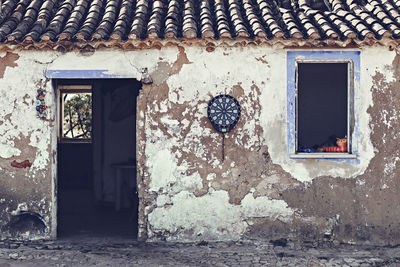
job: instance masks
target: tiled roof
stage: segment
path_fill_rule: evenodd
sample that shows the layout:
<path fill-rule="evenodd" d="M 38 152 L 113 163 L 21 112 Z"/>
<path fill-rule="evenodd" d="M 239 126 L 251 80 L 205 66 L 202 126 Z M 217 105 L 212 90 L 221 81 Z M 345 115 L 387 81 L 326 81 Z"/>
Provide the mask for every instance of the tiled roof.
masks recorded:
<path fill-rule="evenodd" d="M 377 40 L 384 38 L 396 39 L 400 37 L 400 0 L 3 0 L 0 18 L 0 42 L 8 44 L 29 43 L 59 43 L 65 41 L 76 43 L 82 42 L 111 41 L 148 40 L 158 39 L 162 40 L 199 39 L 209 38 L 214 39 L 262 39 L 268 41 L 279 39 L 300 40 L 333 40 L 344 41 L 349 39 L 358 41 Z"/>

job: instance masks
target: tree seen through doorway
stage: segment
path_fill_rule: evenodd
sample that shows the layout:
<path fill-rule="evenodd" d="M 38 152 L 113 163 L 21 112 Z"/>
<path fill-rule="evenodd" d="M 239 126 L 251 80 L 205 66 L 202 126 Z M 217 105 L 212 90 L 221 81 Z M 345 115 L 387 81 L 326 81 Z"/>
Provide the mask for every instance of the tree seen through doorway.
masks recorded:
<path fill-rule="evenodd" d="M 63 134 L 63 138 L 84 139 L 91 139 L 92 133 L 92 97 L 91 93 L 70 93 L 63 96 L 64 107 Z"/>

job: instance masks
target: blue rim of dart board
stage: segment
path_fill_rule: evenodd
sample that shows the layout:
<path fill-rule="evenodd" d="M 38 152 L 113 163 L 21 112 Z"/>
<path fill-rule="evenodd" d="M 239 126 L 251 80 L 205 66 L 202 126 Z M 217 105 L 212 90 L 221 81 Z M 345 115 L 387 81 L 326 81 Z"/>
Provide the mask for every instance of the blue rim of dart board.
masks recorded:
<path fill-rule="evenodd" d="M 226 133 L 232 130 L 236 124 L 240 117 L 240 106 L 237 100 L 233 97 L 229 95 L 218 95 L 209 102 L 207 111 L 208 117 L 215 130 L 222 133 Z"/>

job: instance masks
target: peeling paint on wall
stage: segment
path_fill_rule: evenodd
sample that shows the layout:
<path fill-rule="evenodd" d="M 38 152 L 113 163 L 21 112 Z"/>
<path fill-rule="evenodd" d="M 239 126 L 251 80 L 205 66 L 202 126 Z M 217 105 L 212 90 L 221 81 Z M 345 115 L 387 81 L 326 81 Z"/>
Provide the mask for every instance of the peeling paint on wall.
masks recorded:
<path fill-rule="evenodd" d="M 15 53 L 11 52 L 6 52 L 6 53 L 2 58 L 0 55 L 0 78 L 3 78 L 7 67 L 9 67 L 13 68 L 19 66 L 14 62 L 19 59 L 19 55 Z"/>
<path fill-rule="evenodd" d="M 189 215 L 175 214 L 185 210 L 193 210 L 192 217 L 200 217 L 209 222 L 206 227 L 209 231 L 203 234 L 194 234 L 192 224 L 186 226 L 184 221 L 175 224 L 182 223 L 181 228 L 170 225 L 165 229 L 173 239 L 179 238 L 236 239 L 246 232 L 248 224 L 243 222 L 252 217 L 273 217 L 273 209 L 282 211 L 282 217 L 287 217 L 286 205 L 279 197 L 275 189 L 287 187 L 284 182 L 276 188 L 264 189 L 256 186 L 266 179 L 276 176 L 281 169 L 272 163 L 267 147 L 264 143 L 262 123 L 260 119 L 260 113 L 263 108 L 259 100 L 266 82 L 263 76 L 247 77 L 252 74 L 244 74 L 239 66 L 234 68 L 237 58 L 224 56 L 225 52 L 221 50 L 210 56 L 208 52 L 192 50 L 184 49 L 188 64 L 183 65 L 179 72 L 167 77 L 165 85 L 164 79 L 154 79 L 153 89 L 144 88 L 144 95 L 147 90 L 167 90 L 168 94 L 151 95 L 156 101 L 147 106 L 146 150 L 145 159 L 148 164 L 145 169 L 145 176 L 151 177 L 149 189 L 158 195 L 155 200 L 158 206 L 152 210 L 151 206 L 146 209 L 145 214 L 149 214 L 149 227 L 147 231 L 149 238 L 160 237 L 159 232 L 163 232 L 162 221 L 168 217 L 175 218 Z M 221 162 L 221 136 L 213 130 L 206 116 L 207 103 L 213 96 L 222 93 L 229 93 L 238 99 L 243 108 L 242 117 L 234 131 L 226 135 L 225 146 L 226 160 Z M 222 206 L 221 210 L 231 210 L 233 214 L 221 217 L 231 218 L 226 227 L 210 225 L 216 215 L 211 206 L 208 211 L 205 210 L 203 201 Z M 244 64 L 253 64 L 253 68 L 260 73 L 265 72 L 267 77 L 270 70 L 265 63 L 254 58 L 254 51 L 248 51 L 249 55 L 243 55 Z M 192 185 L 183 187 L 178 184 L 185 179 Z M 167 196 L 168 206 L 157 198 L 166 199 Z M 268 212 L 262 212 L 261 206 L 268 207 Z M 169 63 L 159 68 L 167 68 L 174 63 Z M 283 181 L 289 177 L 283 172 Z M 214 199 L 220 193 L 225 197 Z M 156 162 L 161 162 L 162 166 L 155 166 Z M 196 77 L 190 74 L 196 72 Z M 203 222 L 198 226 L 203 228 Z M 167 69 L 164 73 L 171 73 Z M 199 233 L 204 231 L 198 228 Z"/>
<path fill-rule="evenodd" d="M 0 80 L 0 105 L 0 117 L 4 118 L 0 126 L 0 174 L 2 178 L 0 182 L 1 194 L 4 199 L 0 204 L 0 239 L 7 238 L 35 239 L 48 238 L 55 235 L 55 229 L 49 227 L 55 219 L 51 214 L 55 208 L 49 200 L 52 198 L 52 182 L 53 178 L 51 174 L 53 166 L 50 159 L 52 143 L 51 139 L 54 117 L 54 111 L 49 115 L 46 121 L 39 120 L 36 116 L 35 103 L 28 99 L 34 99 L 36 95 L 37 83 L 44 78 L 43 74 L 46 66 L 36 62 L 38 58 L 51 60 L 56 57 L 56 53 L 21 53 L 7 52 L 2 59 L 3 76 Z M 46 102 L 54 104 L 52 92 L 46 98 Z M 27 229 L 28 225 L 38 225 L 37 229 Z M 33 214 L 40 214 L 40 220 L 36 221 L 38 217 Z M 16 210 L 21 210 L 17 215 Z"/>
<path fill-rule="evenodd" d="M 180 72 L 155 80 L 153 86 L 145 87 L 143 93 L 146 103 L 141 110 L 145 119 L 138 117 L 138 124 L 144 127 L 139 151 L 143 182 L 142 192 L 146 199 L 146 207 L 142 212 L 144 219 L 141 230 L 142 234 L 151 240 L 164 239 L 180 240 L 207 239 L 235 239 L 249 235 L 260 236 L 256 229 L 268 229 L 272 234 L 274 227 L 287 228 L 282 233 L 314 238 L 333 237 L 344 241 L 350 225 L 353 232 L 360 227 L 351 224 L 353 210 L 333 208 L 321 200 L 324 191 L 311 191 L 315 183 L 322 182 L 326 178 L 332 186 L 327 185 L 325 191 L 334 193 L 328 197 L 330 205 L 335 205 L 334 198 L 346 199 L 346 203 L 353 202 L 352 206 L 362 206 L 355 191 L 347 195 L 342 195 L 338 192 L 347 184 L 352 188 L 357 188 L 356 181 L 362 181 L 368 171 L 375 152 L 371 138 L 370 114 L 366 110 L 374 103 L 370 89 L 373 85 L 365 77 L 369 63 L 368 57 L 374 57 L 374 49 L 361 51 L 362 58 L 360 91 L 355 108 L 359 127 L 358 164 L 352 165 L 345 162 L 334 162 L 314 159 L 304 160 L 290 160 L 287 153 L 285 59 L 286 51 L 250 48 L 245 51 L 239 49 L 218 47 L 211 52 L 195 48 L 185 48 L 186 57 L 191 64 L 183 65 Z M 206 106 L 211 97 L 221 93 L 228 93 L 237 98 L 242 106 L 243 114 L 236 128 L 226 136 L 226 161 L 220 161 L 221 136 L 214 132 L 206 117 Z M 385 65 L 390 65 L 394 53 L 389 51 L 383 55 L 384 60 L 375 66 L 390 71 Z M 276 214 L 281 214 L 281 218 L 274 217 L 274 212 L 264 212 L 256 207 L 274 207 L 274 201 L 281 204 L 276 206 Z M 168 73 L 173 62 L 158 64 L 160 73 Z M 196 174 L 190 181 L 192 186 L 183 187 L 178 185 L 181 180 L 190 176 Z M 318 202 L 311 198 L 301 201 L 310 191 L 318 196 Z M 311 209 L 307 214 L 302 204 L 311 206 L 318 205 L 324 208 Z M 207 205 L 219 207 L 225 221 Z M 154 166 L 161 158 L 165 159 L 158 168 Z M 251 195 L 254 202 L 244 205 Z M 246 65 L 252 72 L 242 72 Z M 385 166 L 387 171 L 393 168 L 394 164 Z M 356 214 L 362 214 L 365 210 L 358 208 Z M 223 220 L 222 225 L 210 223 Z M 326 215 L 325 210 L 333 211 Z"/>
<path fill-rule="evenodd" d="M 219 190 L 213 191 L 200 197 L 196 197 L 192 194 L 188 192 L 182 191 L 178 193 L 171 198 L 172 205 L 165 207 L 164 206 L 158 207 L 149 215 L 149 222 L 153 230 L 159 235 L 158 231 L 167 232 L 164 237 L 170 240 L 176 240 L 187 239 L 188 234 L 195 239 L 218 240 L 229 240 L 236 239 L 246 231 L 248 223 L 246 222 L 246 218 L 251 217 L 267 217 L 287 221 L 294 211 L 287 207 L 283 200 L 272 200 L 267 197 L 254 198 L 252 194 L 248 194 L 242 201 L 241 205 L 237 205 L 229 204 L 229 197 L 226 191 Z"/>
<path fill-rule="evenodd" d="M 0 144 L 0 157 L 3 158 L 10 158 L 14 156 L 19 156 L 21 153 L 21 151 L 13 146 L 14 145 L 8 144 Z"/>
<path fill-rule="evenodd" d="M 355 108 L 359 127 L 358 164 L 353 165 L 342 162 L 321 161 L 313 159 L 299 161 L 290 159 L 287 152 L 287 140 L 286 50 L 263 46 L 226 47 L 222 44 L 211 49 L 195 46 L 166 46 L 161 49 L 148 49 L 129 51 L 95 51 L 91 54 L 24 51 L 13 57 L 14 67 L 5 69 L 4 76 L 0 81 L 0 177 L 1 198 L 0 203 L 0 239 L 12 236 L 10 224 L 14 219 L 12 212 L 25 202 L 24 211 L 32 215 L 25 217 L 37 222 L 37 231 L 33 234 L 21 234 L 20 238 L 30 239 L 55 237 L 56 227 L 56 164 L 54 157 L 56 151 L 55 95 L 47 80 L 46 104 L 51 108 L 46 120 L 37 119 L 33 100 L 37 85 L 45 73 L 53 75 L 58 70 L 87 71 L 85 75 L 94 70 L 116 77 L 141 78 L 141 68 L 147 68 L 154 83 L 144 85 L 137 100 L 137 147 L 139 206 L 139 237 L 148 241 L 163 240 L 221 240 L 281 236 L 303 239 L 322 239 L 327 237 L 346 242 L 361 242 L 367 240 L 383 243 L 400 242 L 399 184 L 397 180 L 400 169 L 397 143 L 400 127 L 397 122 L 400 99 L 397 90 L 400 82 L 399 55 L 382 47 L 361 48 L 359 97 Z M 208 101 L 217 94 L 229 94 L 238 99 L 242 109 L 241 117 L 234 130 L 225 136 L 225 161 L 221 161 L 222 136 L 214 131 L 206 115 Z M 26 160 L 33 164 L 28 168 L 13 168 L 11 162 L 22 163 Z"/>

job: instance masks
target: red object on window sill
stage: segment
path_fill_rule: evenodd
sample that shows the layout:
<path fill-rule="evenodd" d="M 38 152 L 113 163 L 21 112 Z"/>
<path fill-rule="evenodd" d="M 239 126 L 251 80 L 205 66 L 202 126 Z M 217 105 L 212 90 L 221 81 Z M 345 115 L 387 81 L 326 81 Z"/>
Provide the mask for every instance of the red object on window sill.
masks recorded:
<path fill-rule="evenodd" d="M 336 147 L 323 147 L 324 152 L 347 152 L 347 147 L 340 147 L 334 146 Z"/>
<path fill-rule="evenodd" d="M 347 152 L 347 136 L 343 137 L 345 138 L 337 138 L 337 140 L 336 142 L 338 146 L 327 147 L 325 146 L 323 147 L 323 151 L 326 152 Z"/>

